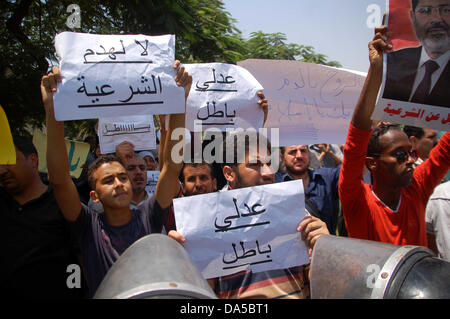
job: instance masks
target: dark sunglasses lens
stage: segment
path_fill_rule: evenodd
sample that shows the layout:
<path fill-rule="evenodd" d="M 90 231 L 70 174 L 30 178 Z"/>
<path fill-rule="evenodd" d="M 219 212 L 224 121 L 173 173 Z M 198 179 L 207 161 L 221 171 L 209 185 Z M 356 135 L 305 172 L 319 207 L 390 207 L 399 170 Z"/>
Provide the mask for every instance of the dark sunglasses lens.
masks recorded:
<path fill-rule="evenodd" d="M 400 151 L 395 154 L 394 155 L 394 156 L 398 161 L 400 164 L 403 163 L 409 159 L 410 156 L 415 162 L 417 159 L 417 155 L 416 151 L 412 151 L 408 152 L 404 151 Z"/>

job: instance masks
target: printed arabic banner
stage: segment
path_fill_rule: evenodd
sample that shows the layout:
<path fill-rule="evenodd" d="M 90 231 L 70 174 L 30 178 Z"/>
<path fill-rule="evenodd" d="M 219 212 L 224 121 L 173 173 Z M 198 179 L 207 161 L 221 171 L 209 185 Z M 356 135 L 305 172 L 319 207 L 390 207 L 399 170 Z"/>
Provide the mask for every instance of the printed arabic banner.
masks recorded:
<path fill-rule="evenodd" d="M 131 116 L 115 118 L 100 118 L 97 132 L 99 139 L 100 149 L 102 154 L 115 153 L 115 149 L 117 145 L 125 141 L 131 142 L 134 146 L 135 151 L 155 149 L 156 147 L 156 139 L 153 115 L 140 115 L 136 116 Z"/>
<path fill-rule="evenodd" d="M 247 269 L 257 272 L 275 269 L 284 269 L 309 263 L 308 249 L 296 229 L 301 220 L 305 217 L 303 184 L 301 180 L 251 187 L 174 199 L 174 210 L 177 229 L 186 239 L 184 246 L 195 264 L 206 279 L 232 274 Z"/>
<path fill-rule="evenodd" d="M 69 166 L 70 175 L 75 178 L 79 178 L 81 174 L 88 155 L 91 146 L 87 143 L 73 141 L 66 139 L 65 141 L 68 154 Z M 39 172 L 48 173 L 46 157 L 47 145 L 47 135 L 36 129 L 35 128 L 33 135 L 33 142 L 38 152 L 39 162 L 39 166 L 38 168 Z"/>
<path fill-rule="evenodd" d="M 1 147 L 0 152 L 0 165 L 12 165 L 16 164 L 16 155 L 15 148 L 12 137 L 8 120 L 4 111 L 0 105 L 0 143 Z"/>
<path fill-rule="evenodd" d="M 389 10 L 388 21 L 388 40 L 393 46 L 393 50 L 385 55 L 383 81 L 379 94 L 377 104 L 373 115 L 373 119 L 426 128 L 448 131 L 450 126 L 450 52 L 448 26 L 443 19 L 443 15 L 434 11 L 450 7 L 448 3 L 439 9 L 436 2 L 431 2 L 431 7 L 426 3 L 419 2 L 418 6 L 413 11 L 410 1 L 390 0 L 388 6 Z M 430 15 L 435 20 L 431 24 Z M 418 38 L 415 34 L 424 34 Z M 426 66 L 430 65 L 428 72 Z"/>
<path fill-rule="evenodd" d="M 67 32 L 62 32 L 55 37 L 55 44 L 56 52 L 60 60 L 60 68 L 63 79 L 54 97 L 55 101 L 55 118 L 60 121 L 133 115 L 185 113 L 184 88 L 176 86 L 174 79 L 176 72 L 173 68 L 175 45 L 175 35 L 156 36 L 136 35 L 103 35 Z"/>
<path fill-rule="evenodd" d="M 238 62 L 238 64 L 248 70 L 264 87 L 264 92 L 269 104 L 269 112 L 265 127 L 270 128 L 279 128 L 279 146 L 325 143 L 334 144 L 345 144 L 349 122 L 358 99 L 365 79 L 364 74 L 334 68 L 316 64 L 296 61 L 250 59 Z"/>
<path fill-rule="evenodd" d="M 261 108 L 257 103 L 259 99 L 256 94 L 263 88 L 257 80 L 245 69 L 236 65 L 220 63 L 205 63 L 203 64 L 185 64 L 186 69 L 193 77 L 193 84 L 187 101 L 186 110 L 186 128 L 193 132 L 195 128 L 194 121 L 198 121 L 197 125 L 202 124 L 202 130 L 214 128 L 224 131 L 228 129 L 241 128 L 245 129 L 253 127 L 257 129 L 263 127 L 264 113 Z"/>

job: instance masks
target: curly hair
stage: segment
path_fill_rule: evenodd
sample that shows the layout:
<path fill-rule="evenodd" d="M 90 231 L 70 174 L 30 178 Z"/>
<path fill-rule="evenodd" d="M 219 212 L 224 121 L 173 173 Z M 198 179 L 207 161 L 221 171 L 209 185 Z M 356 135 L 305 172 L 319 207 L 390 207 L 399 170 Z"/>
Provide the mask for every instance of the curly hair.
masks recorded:
<path fill-rule="evenodd" d="M 391 130 L 395 130 L 402 131 L 399 125 L 397 124 L 381 124 L 373 130 L 369 140 L 369 142 L 367 150 L 367 156 L 370 157 L 377 157 L 381 152 L 382 151 L 380 147 L 379 142 L 380 137 L 387 133 L 387 132 Z"/>

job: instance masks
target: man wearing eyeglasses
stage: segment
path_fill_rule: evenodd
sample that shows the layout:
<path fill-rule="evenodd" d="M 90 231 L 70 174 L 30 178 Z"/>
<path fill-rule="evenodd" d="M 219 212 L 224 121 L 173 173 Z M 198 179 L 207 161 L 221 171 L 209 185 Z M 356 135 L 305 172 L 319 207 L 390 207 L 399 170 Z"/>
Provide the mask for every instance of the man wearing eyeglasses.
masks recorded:
<path fill-rule="evenodd" d="M 410 17 L 415 34 L 421 45 L 417 47 L 406 48 L 392 52 L 387 55 L 387 70 L 386 83 L 383 98 L 439 106 L 450 107 L 450 66 L 449 62 L 450 56 L 450 0 L 412 0 L 412 7 L 410 11 Z"/>
<path fill-rule="evenodd" d="M 425 210 L 427 202 L 434 189 L 440 182 L 450 167 L 450 132 L 446 133 L 430 153 L 429 158 L 414 170 L 413 164 L 417 157 L 407 136 L 397 125 L 380 125 L 371 131 L 371 118 L 382 79 L 383 69 L 383 54 L 392 49 L 392 45 L 387 44 L 386 36 L 387 28 L 383 26 L 376 29 L 375 37 L 369 44 L 369 55 L 370 65 L 364 86 L 352 117 L 344 150 L 344 158 L 339 181 L 339 194 L 349 237 L 378 241 L 399 245 L 411 245 L 428 246 L 425 219 Z M 373 185 L 365 184 L 362 179 L 364 163 L 372 173 Z"/>

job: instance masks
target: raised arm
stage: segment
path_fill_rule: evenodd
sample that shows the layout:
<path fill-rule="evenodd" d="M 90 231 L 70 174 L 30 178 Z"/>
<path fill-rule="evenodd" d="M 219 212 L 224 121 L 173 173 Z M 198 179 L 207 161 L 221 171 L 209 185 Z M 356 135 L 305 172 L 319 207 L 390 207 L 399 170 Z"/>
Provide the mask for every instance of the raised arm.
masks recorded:
<path fill-rule="evenodd" d="M 57 89 L 57 83 L 62 81 L 58 67 L 52 67 L 52 73 L 42 77 L 41 84 L 41 90 L 42 98 L 46 114 L 47 138 L 47 161 L 49 181 L 54 190 L 55 197 L 64 216 L 67 220 L 72 221 L 76 220 L 81 211 L 81 204 L 77 190 L 70 176 L 69 169 L 69 165 L 67 151 L 64 138 L 64 122 L 55 121 L 53 95 Z"/>
<path fill-rule="evenodd" d="M 164 150 L 167 133 L 165 125 L 166 119 L 166 115 L 159 115 L 160 123 L 160 140 L 158 153 L 159 165 L 159 170 L 162 171 L 164 164 L 163 157 L 164 159 Z"/>
<path fill-rule="evenodd" d="M 265 97 L 264 93 L 262 91 L 258 91 L 257 94 L 257 95 L 260 99 L 257 103 L 262 109 L 264 113 L 263 128 L 265 124 L 268 116 L 268 101 Z"/>
<path fill-rule="evenodd" d="M 168 128 L 164 144 L 163 157 L 161 160 L 163 164 L 160 176 L 158 180 L 155 193 L 156 199 L 161 207 L 164 209 L 170 206 L 173 198 L 174 198 L 178 195 L 180 188 L 178 177 L 182 167 L 182 160 L 179 164 L 174 162 L 171 155 L 172 149 L 181 140 L 174 140 L 171 138 L 172 132 L 178 128 L 185 128 L 185 113 L 180 114 L 170 114 Z M 173 66 L 177 71 L 175 78 L 176 85 L 184 87 L 185 95 L 185 104 L 192 84 L 192 78 L 178 60 L 176 60 Z M 180 138 L 184 139 L 184 136 Z"/>
<path fill-rule="evenodd" d="M 383 53 L 384 53 L 392 49 L 392 45 L 388 44 L 386 38 L 387 26 L 382 26 L 375 29 L 375 35 L 373 39 L 369 44 L 369 58 L 370 64 L 367 76 L 352 118 L 352 124 L 357 128 L 370 131 L 372 123 L 371 117 L 374 110 L 377 96 L 382 81 L 383 69 Z"/>

